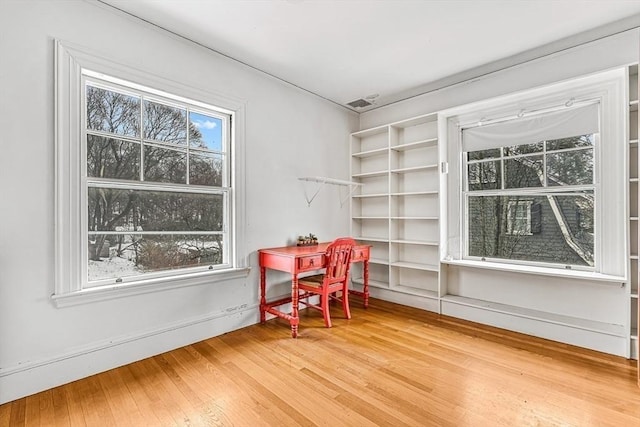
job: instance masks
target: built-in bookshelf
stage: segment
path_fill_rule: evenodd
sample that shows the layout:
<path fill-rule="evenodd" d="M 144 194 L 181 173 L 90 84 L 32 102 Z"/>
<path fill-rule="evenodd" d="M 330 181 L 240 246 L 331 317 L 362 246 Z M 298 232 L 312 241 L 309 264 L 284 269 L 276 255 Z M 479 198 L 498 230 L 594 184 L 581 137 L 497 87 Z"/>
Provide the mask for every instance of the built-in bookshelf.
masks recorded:
<path fill-rule="evenodd" d="M 560 270 L 545 267 L 458 259 L 449 255 L 450 248 L 460 244 L 448 232 L 447 221 L 457 220 L 447 209 L 457 209 L 447 187 L 458 188 L 460 177 L 450 132 L 458 113 L 452 109 L 351 133 L 351 180 L 360 184 L 351 196 L 351 233 L 357 240 L 371 245 L 370 283 L 372 296 L 452 316 L 497 326 L 631 358 L 638 359 L 638 316 L 640 272 L 640 156 L 638 120 L 638 64 L 627 67 L 628 85 L 628 174 L 624 179 L 628 181 L 629 269 L 626 273 L 608 274 L 570 269 Z M 354 265 L 353 277 L 355 285 L 363 284 L 362 266 Z M 625 312 L 609 318 L 601 308 L 614 305 Z M 561 298 L 548 302 L 538 294 L 537 286 Z M 591 304 L 601 311 L 593 316 L 583 308 Z M 620 135 L 622 121 L 618 120 L 616 137 Z M 553 277 L 554 287 L 550 287 L 548 277 Z M 624 244 L 624 237 L 621 233 L 619 243 Z"/>
<path fill-rule="evenodd" d="M 375 288 L 433 298 L 436 311 L 439 288 L 439 224 L 440 220 L 439 187 L 439 164 L 437 114 L 430 114 L 353 133 L 351 137 L 351 179 L 362 184 L 351 197 L 351 233 L 357 240 L 372 245 L 370 268 L 370 285 Z M 362 283 L 362 271 L 356 268 L 352 274 L 355 283 Z"/>

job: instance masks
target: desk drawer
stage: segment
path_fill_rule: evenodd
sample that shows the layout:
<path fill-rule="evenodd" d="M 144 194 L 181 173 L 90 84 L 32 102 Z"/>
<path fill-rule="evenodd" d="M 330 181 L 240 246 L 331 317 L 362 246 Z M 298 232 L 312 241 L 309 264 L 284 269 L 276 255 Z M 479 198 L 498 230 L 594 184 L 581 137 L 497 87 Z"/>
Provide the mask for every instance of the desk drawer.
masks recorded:
<path fill-rule="evenodd" d="M 307 270 L 315 270 L 320 269 L 324 267 L 323 259 L 324 255 L 315 255 L 313 256 L 303 257 L 298 259 L 298 270 L 302 271 Z"/>
<path fill-rule="evenodd" d="M 359 262 L 369 258 L 369 255 L 370 247 L 366 246 L 368 247 L 355 247 L 352 255 L 352 262 Z"/>

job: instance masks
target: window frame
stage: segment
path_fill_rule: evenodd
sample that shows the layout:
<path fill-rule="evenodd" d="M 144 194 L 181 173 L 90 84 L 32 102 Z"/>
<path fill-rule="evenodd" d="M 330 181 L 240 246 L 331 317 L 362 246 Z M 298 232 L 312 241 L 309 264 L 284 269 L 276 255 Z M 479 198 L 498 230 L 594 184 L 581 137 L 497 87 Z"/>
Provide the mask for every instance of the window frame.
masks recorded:
<path fill-rule="evenodd" d="M 532 272 L 538 274 L 555 274 L 582 277 L 586 274 L 598 276 L 600 280 L 619 282 L 627 279 L 628 226 L 628 166 L 626 144 L 627 121 L 626 108 L 627 97 L 625 68 L 616 68 L 581 77 L 440 111 L 440 135 L 445 147 L 443 157 L 446 161 L 444 181 L 445 195 L 443 214 L 446 218 L 441 229 L 441 259 L 443 263 L 474 267 L 480 264 L 496 270 Z M 465 180 L 466 173 L 461 129 L 474 123 L 490 122 L 555 107 L 559 108 L 582 102 L 597 102 L 600 107 L 600 142 L 594 152 L 594 163 L 595 188 L 600 196 L 594 214 L 595 249 L 594 253 L 597 263 L 591 271 L 573 271 L 564 265 L 553 265 L 545 263 L 532 264 L 517 260 L 493 259 L 479 260 L 466 257 L 466 222 L 463 215 Z M 613 205 L 620 207 L 614 210 L 604 208 Z M 535 188 L 529 193 L 522 195 L 533 195 Z"/>
<path fill-rule="evenodd" d="M 55 156 L 55 288 L 52 299 L 57 307 L 62 307 L 179 287 L 214 283 L 247 276 L 249 272 L 245 243 L 245 223 L 244 130 L 245 102 L 165 79 L 95 55 L 78 46 L 54 40 Z M 215 106 L 221 113 L 230 115 L 227 167 L 228 187 L 227 231 L 232 248 L 228 255 L 228 265 L 219 269 L 198 268 L 187 271 L 174 270 L 172 274 L 149 274 L 138 278 L 101 286 L 87 286 L 87 263 L 83 256 L 87 256 L 88 244 L 86 184 L 86 135 L 84 122 L 86 112 L 83 93 L 86 74 L 117 85 L 121 82 L 158 92 L 155 95 L 174 94 L 177 101 L 188 101 L 196 106 Z M 146 186 L 155 187 L 147 181 L 140 183 Z"/>
<path fill-rule="evenodd" d="M 535 144 L 542 144 L 541 150 L 522 154 L 507 154 L 505 149 L 519 145 L 494 148 L 500 152 L 498 156 L 481 159 L 468 160 L 467 152 L 461 152 L 463 177 L 462 182 L 462 205 L 461 214 L 464 218 L 464 229 L 463 233 L 464 245 L 463 259 L 478 261 L 490 261 L 498 263 L 512 263 L 533 266 L 572 269 L 590 271 L 596 271 L 596 266 L 573 264 L 569 265 L 536 260 L 511 259 L 474 255 L 470 255 L 470 216 L 468 212 L 470 197 L 491 197 L 495 196 L 532 197 L 557 196 L 568 195 L 576 191 L 591 191 L 594 196 L 594 222 L 598 223 L 596 215 L 601 211 L 598 207 L 599 191 L 596 184 L 597 154 L 600 149 L 600 133 L 589 134 L 593 139 L 591 145 L 559 149 L 548 150 L 548 142 L 553 140 L 540 141 Z M 549 185 L 548 156 L 560 153 L 571 153 L 589 150 L 592 152 L 593 167 L 591 183 L 571 184 L 557 186 Z M 542 157 L 542 171 L 544 179 L 540 186 L 520 187 L 506 187 L 507 176 L 506 171 L 506 162 L 510 160 L 530 157 Z M 470 165 L 486 163 L 495 165 L 498 161 L 500 165 L 500 178 L 499 187 L 495 189 L 479 190 L 469 188 L 471 184 L 479 184 L 481 180 L 469 179 L 468 169 Z M 508 213 L 505 235 L 510 236 L 533 236 L 531 221 L 533 201 L 521 200 L 508 200 L 508 212 L 510 212 L 512 204 L 528 204 L 525 232 L 513 232 L 513 217 Z M 599 241 L 596 230 L 594 230 L 594 255 L 596 254 Z M 558 111 L 567 106 L 552 107 L 549 111 Z M 518 115 L 503 121 L 519 120 Z M 587 105 L 595 103 L 590 100 L 586 100 L 582 104 Z M 548 112 L 544 111 L 536 114 Z M 494 183 L 498 181 L 488 181 Z"/>

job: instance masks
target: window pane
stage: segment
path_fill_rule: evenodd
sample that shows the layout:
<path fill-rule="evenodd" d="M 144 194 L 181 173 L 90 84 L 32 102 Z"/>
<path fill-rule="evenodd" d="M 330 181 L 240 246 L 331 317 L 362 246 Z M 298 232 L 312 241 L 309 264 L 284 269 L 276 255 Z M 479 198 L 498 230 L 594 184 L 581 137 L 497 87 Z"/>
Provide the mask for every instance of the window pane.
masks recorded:
<path fill-rule="evenodd" d="M 547 181 L 549 186 L 581 185 L 592 184 L 594 180 L 593 173 L 593 148 L 583 150 L 553 153 L 547 154 Z"/>
<path fill-rule="evenodd" d="M 583 266 L 594 266 L 594 241 L 593 234 L 594 200 L 592 191 L 586 191 L 581 194 L 564 194 L 545 196 L 468 196 L 468 256 L 528 261 Z M 522 211 L 526 205 L 528 211 Z M 520 226 L 522 232 L 517 232 Z"/>
<path fill-rule="evenodd" d="M 223 164 L 222 155 L 198 153 L 198 155 L 192 151 L 190 157 L 190 184 L 196 185 L 219 186 L 223 185 L 222 175 L 223 171 Z"/>
<path fill-rule="evenodd" d="M 120 234 L 116 235 L 89 235 L 89 244 L 88 281 L 129 277 L 151 272 L 220 264 L 223 262 L 223 239 L 221 235 L 149 235 Z"/>
<path fill-rule="evenodd" d="M 225 203 L 223 194 L 203 194 L 114 189 L 89 187 L 88 192 L 89 205 L 88 216 L 88 227 L 90 231 L 222 231 L 224 227 L 224 219 Z"/>
<path fill-rule="evenodd" d="M 468 153 L 468 160 L 470 161 L 475 160 L 479 160 L 491 158 L 496 158 L 501 156 L 500 149 L 489 149 L 487 150 L 473 151 Z"/>
<path fill-rule="evenodd" d="M 512 159 L 504 159 L 505 175 L 505 189 L 519 188 L 538 187 L 543 186 L 543 156 L 529 156 Z"/>
<path fill-rule="evenodd" d="M 182 145 L 186 145 L 186 131 L 187 127 L 186 118 L 186 110 L 168 106 L 149 101 L 145 101 L 145 138 L 170 144 Z"/>
<path fill-rule="evenodd" d="M 547 141 L 547 151 L 573 148 L 582 147 L 590 147 L 594 146 L 594 137 L 593 133 L 588 135 L 585 135 L 573 137 L 554 140 Z"/>
<path fill-rule="evenodd" d="M 139 136 L 140 106 L 140 98 L 86 85 L 86 92 L 87 114 L 87 129 L 107 132 L 118 135 L 137 137 Z"/>
<path fill-rule="evenodd" d="M 539 143 L 516 145 L 518 146 L 510 146 L 504 147 L 504 156 L 512 156 L 532 153 L 543 152 L 544 142 L 537 142 Z"/>
<path fill-rule="evenodd" d="M 472 163 L 468 165 L 468 187 L 470 191 L 494 189 L 501 189 L 501 174 L 500 161 L 489 161 L 487 162 Z"/>
<path fill-rule="evenodd" d="M 186 183 L 186 172 L 187 168 L 186 161 L 186 151 L 167 149 L 149 145 L 145 145 L 144 150 L 144 178 L 146 181 L 180 183 Z"/>
<path fill-rule="evenodd" d="M 117 139 L 91 135 L 87 135 L 87 175 L 91 177 L 112 178 L 131 180 L 139 180 L 140 176 L 140 144 Z"/>
<path fill-rule="evenodd" d="M 190 112 L 189 116 L 190 124 L 190 147 L 219 151 L 222 151 L 222 120 L 218 118 L 208 116 L 200 113 Z"/>

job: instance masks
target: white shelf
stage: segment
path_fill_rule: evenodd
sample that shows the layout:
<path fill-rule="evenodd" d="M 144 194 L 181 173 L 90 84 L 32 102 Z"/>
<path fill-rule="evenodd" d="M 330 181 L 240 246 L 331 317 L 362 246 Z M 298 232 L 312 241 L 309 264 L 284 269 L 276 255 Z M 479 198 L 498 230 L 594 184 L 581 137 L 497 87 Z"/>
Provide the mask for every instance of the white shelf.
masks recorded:
<path fill-rule="evenodd" d="M 351 155 L 354 157 L 363 158 L 375 156 L 380 155 L 387 154 L 388 150 L 387 148 L 381 148 L 377 149 L 370 150 L 354 153 Z"/>
<path fill-rule="evenodd" d="M 419 296 L 431 299 L 439 299 L 438 294 L 436 291 L 421 289 L 401 284 L 396 285 L 392 286 L 392 290 L 406 294 L 412 295 Z"/>
<path fill-rule="evenodd" d="M 370 264 L 385 265 L 389 265 L 389 261 L 384 259 L 372 258 L 370 258 L 369 261 Z"/>
<path fill-rule="evenodd" d="M 397 239 L 393 239 L 389 240 L 390 243 L 414 245 L 429 246 L 438 246 L 440 242 L 434 241 L 424 241 L 412 240 Z"/>
<path fill-rule="evenodd" d="M 342 180 L 326 177 L 315 176 L 311 177 L 303 177 L 297 178 L 301 181 L 306 182 L 312 182 L 317 184 L 316 189 L 310 197 L 307 191 L 306 185 L 304 190 L 305 196 L 308 206 L 310 206 L 313 201 L 320 191 L 324 185 L 333 185 L 342 187 L 346 187 L 349 189 L 347 194 L 345 198 L 340 198 L 340 205 L 342 206 L 357 187 L 364 184 L 357 182 Z"/>
<path fill-rule="evenodd" d="M 358 241 L 367 242 L 388 242 L 389 240 L 385 238 L 373 237 L 366 237 L 361 236 L 357 237 L 354 237 L 354 240 Z"/>
<path fill-rule="evenodd" d="M 432 169 L 437 169 L 438 165 L 436 164 L 430 164 L 428 165 L 418 166 L 403 168 L 399 168 L 393 169 L 389 172 L 398 174 L 415 172 Z"/>
<path fill-rule="evenodd" d="M 435 220 L 435 221 L 439 220 L 439 218 L 434 216 L 430 217 L 424 216 L 425 217 L 417 216 L 401 216 L 403 217 L 397 216 L 393 216 L 395 217 L 390 217 L 390 219 L 395 220 Z"/>
<path fill-rule="evenodd" d="M 380 193 L 376 194 L 366 194 L 352 195 L 353 198 L 375 198 L 388 197 L 388 194 L 386 193 Z"/>
<path fill-rule="evenodd" d="M 382 216 L 353 216 L 352 219 L 357 220 L 388 220 L 389 218 L 390 217 Z"/>
<path fill-rule="evenodd" d="M 432 265 L 416 263 L 400 261 L 394 262 L 388 264 L 393 267 L 398 267 L 418 270 L 435 272 L 439 272 L 439 265 Z"/>
<path fill-rule="evenodd" d="M 425 191 L 405 192 L 401 192 L 391 193 L 388 195 L 395 197 L 417 196 L 437 195 L 440 193 L 436 190 L 432 190 L 430 191 Z"/>
<path fill-rule="evenodd" d="M 380 170 L 382 171 L 377 171 L 361 173 L 352 174 L 352 178 L 366 178 L 379 176 L 383 176 L 388 174 L 388 170 Z"/>
<path fill-rule="evenodd" d="M 387 125 L 382 125 L 384 126 L 380 126 L 360 131 L 350 134 L 354 137 L 359 138 L 363 138 L 373 136 L 379 134 L 385 133 L 389 130 Z"/>
<path fill-rule="evenodd" d="M 389 288 L 389 284 L 385 282 L 373 280 L 369 279 L 369 286 L 371 287 L 387 289 Z M 352 278 L 352 282 L 359 285 L 363 285 L 364 283 L 363 279 L 361 278 Z"/>
<path fill-rule="evenodd" d="M 431 138 L 429 139 L 401 144 L 391 147 L 391 150 L 398 151 L 403 151 L 421 148 L 432 146 L 437 146 L 438 138 Z"/>

